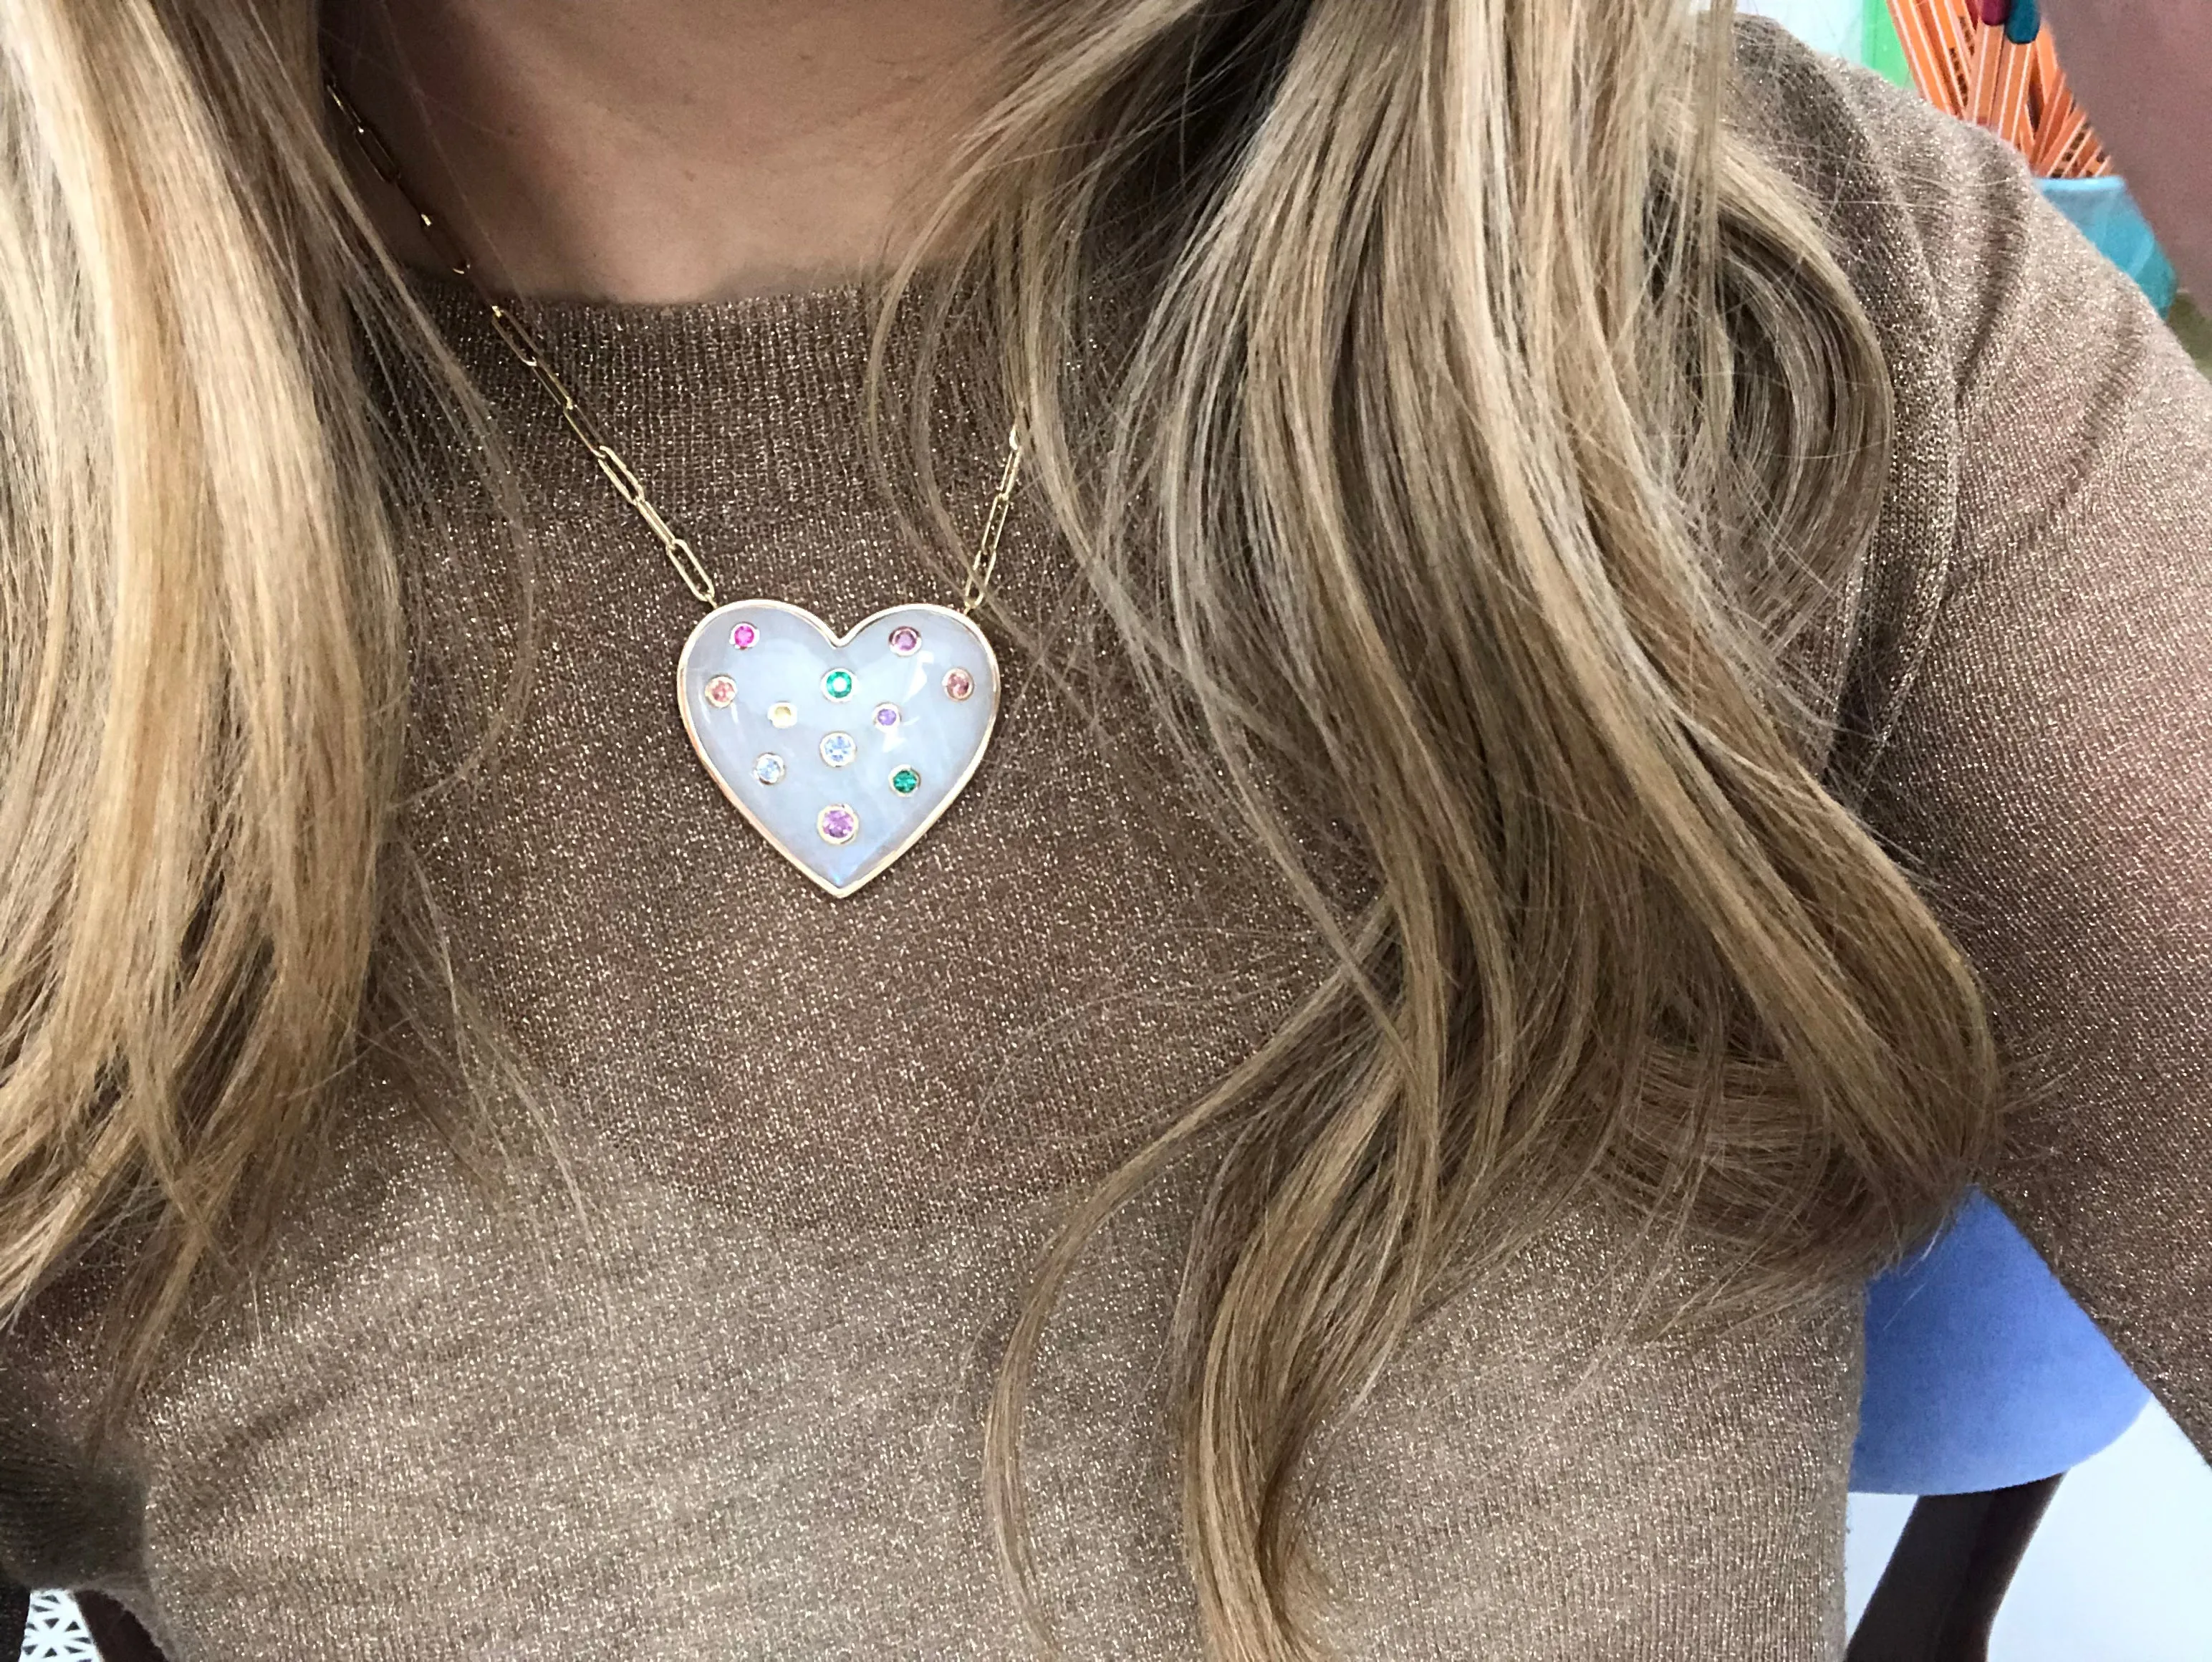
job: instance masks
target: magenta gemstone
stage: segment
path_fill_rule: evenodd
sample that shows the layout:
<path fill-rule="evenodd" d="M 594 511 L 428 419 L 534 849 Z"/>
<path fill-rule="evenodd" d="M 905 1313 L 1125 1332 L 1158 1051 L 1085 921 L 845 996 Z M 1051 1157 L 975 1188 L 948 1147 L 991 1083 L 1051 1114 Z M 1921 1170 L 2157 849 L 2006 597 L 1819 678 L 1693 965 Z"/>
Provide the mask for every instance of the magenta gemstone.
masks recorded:
<path fill-rule="evenodd" d="M 899 625 L 890 633 L 889 643 L 894 653 L 899 655 L 910 655 L 919 648 L 921 639 L 918 630 L 910 625 Z"/>
<path fill-rule="evenodd" d="M 739 650 L 748 649 L 755 644 L 758 637 L 755 625 L 747 622 L 739 622 L 733 630 L 732 636 L 732 645 Z"/>

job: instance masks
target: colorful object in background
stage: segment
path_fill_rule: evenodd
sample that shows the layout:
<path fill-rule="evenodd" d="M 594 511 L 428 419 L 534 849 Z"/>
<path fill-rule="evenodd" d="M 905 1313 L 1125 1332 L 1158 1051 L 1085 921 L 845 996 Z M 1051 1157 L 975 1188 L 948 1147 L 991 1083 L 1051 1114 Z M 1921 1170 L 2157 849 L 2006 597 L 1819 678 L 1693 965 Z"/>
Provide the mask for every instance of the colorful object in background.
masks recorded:
<path fill-rule="evenodd" d="M 1897 85 L 1912 88 L 1916 84 L 1887 0 L 1863 0 L 1861 61 Z"/>
<path fill-rule="evenodd" d="M 2112 166 L 2066 82 L 2050 35 L 2041 26 L 2039 0 L 1887 0 L 1887 9 L 1913 83 L 1940 108 L 1998 133 L 2023 154 L 2036 174 L 2050 179 L 2087 179 L 2108 175 Z"/>
<path fill-rule="evenodd" d="M 1976 1190 L 1946 1231 L 1906 1263 L 1869 1283 L 1865 1308 L 1865 1379 L 1849 1486 L 1853 1491 L 1911 1495 L 1959 1494 L 2007 1488 L 2058 1474 L 2102 1450 L 2128 1428 L 2151 1397 L 2094 1323 L 2079 1308 L 2033 1247 L 1992 1202 Z"/>
<path fill-rule="evenodd" d="M 2161 315 L 2171 310 L 2178 295 L 2178 274 L 2159 245 L 2154 231 L 2118 176 L 2087 179 L 2046 179 L 2039 181 L 2043 192 L 2108 258 L 2139 285 Z"/>
<path fill-rule="evenodd" d="M 1980 20 L 1986 27 L 2004 29 L 2008 42 L 2022 46 L 2033 44 L 2041 33 L 2039 0 L 1978 0 Z"/>

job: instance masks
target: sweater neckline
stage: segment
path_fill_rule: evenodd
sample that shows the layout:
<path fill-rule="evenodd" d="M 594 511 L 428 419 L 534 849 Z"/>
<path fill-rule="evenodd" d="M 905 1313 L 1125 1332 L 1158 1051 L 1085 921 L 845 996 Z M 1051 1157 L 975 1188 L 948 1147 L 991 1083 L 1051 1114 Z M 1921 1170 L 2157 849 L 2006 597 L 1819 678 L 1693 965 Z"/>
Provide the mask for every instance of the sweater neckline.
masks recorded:
<path fill-rule="evenodd" d="M 870 284 L 852 281 L 821 286 L 679 301 L 638 301 L 564 296 L 493 296 L 526 323 L 552 356 L 580 358 L 597 349 L 658 343 L 675 352 L 746 342 L 802 341 L 811 346 L 840 345 L 866 349 L 877 317 L 881 291 Z M 459 325 L 465 333 L 493 337 L 483 301 L 472 283 L 446 271 L 409 268 L 405 274 L 410 286 L 441 328 Z"/>
<path fill-rule="evenodd" d="M 738 470 L 742 499 L 769 512 L 826 491 L 852 491 L 867 478 L 865 380 L 881 291 L 857 283 L 671 303 L 565 298 L 515 300 L 514 309 L 543 345 L 550 366 L 606 427 L 613 441 L 659 494 L 676 490 L 671 476 L 717 466 Z M 524 448 L 567 449 L 550 399 L 512 361 L 472 285 L 449 273 L 410 269 L 407 282 L 434 326 Z M 913 328 L 895 327 L 891 347 L 895 364 L 912 344 Z M 887 370 L 887 386 L 897 386 L 899 369 Z"/>

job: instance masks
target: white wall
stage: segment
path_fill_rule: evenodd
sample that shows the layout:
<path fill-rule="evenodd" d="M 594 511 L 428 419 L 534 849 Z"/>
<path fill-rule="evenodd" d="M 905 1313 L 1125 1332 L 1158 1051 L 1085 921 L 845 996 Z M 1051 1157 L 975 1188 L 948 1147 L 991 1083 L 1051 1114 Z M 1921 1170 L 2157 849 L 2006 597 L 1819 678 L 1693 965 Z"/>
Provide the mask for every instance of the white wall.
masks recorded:
<path fill-rule="evenodd" d="M 1990 1662 L 2207 1662 L 2212 1653 L 2212 1469 L 2154 1403 L 2115 1445 L 2066 1474 L 2024 1556 L 1991 1635 Z M 1914 1504 L 1911 1497 L 1854 1495 L 1850 1497 L 1845 1568 L 1850 1621 L 1856 1623 Z"/>

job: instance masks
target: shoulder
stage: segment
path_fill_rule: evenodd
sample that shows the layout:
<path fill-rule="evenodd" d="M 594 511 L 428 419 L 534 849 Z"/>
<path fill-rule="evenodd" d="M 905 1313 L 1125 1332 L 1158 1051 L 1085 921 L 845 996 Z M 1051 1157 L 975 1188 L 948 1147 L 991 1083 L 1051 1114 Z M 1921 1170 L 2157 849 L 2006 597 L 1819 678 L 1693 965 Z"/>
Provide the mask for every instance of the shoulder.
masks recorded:
<path fill-rule="evenodd" d="M 2112 324 L 2139 327 L 2149 312 L 2136 302 L 2133 289 L 2046 200 L 2020 155 L 1993 135 L 1955 119 L 1873 72 L 1812 51 L 1767 19 L 1744 18 L 1737 29 L 1738 74 L 1732 124 L 1791 180 L 1826 228 L 1831 243 L 1889 351 L 1907 361 L 1936 350 L 1952 387 L 1962 395 L 2001 369 L 1991 350 L 2022 313 L 2057 307 L 2101 310 Z"/>
<path fill-rule="evenodd" d="M 2020 155 L 2001 140 L 1935 107 L 1925 98 L 1868 70 L 1813 50 L 1770 19 L 1747 16 L 1737 23 L 1734 123 L 1817 199 L 1846 204 L 1852 197 L 1874 192 L 1901 202 L 1913 213 L 1917 227 L 1933 241 L 1945 242 L 1958 228 L 1955 210 L 1972 207 L 1983 187 L 1995 186 L 2024 200 L 2033 197 L 2033 186 Z"/>

